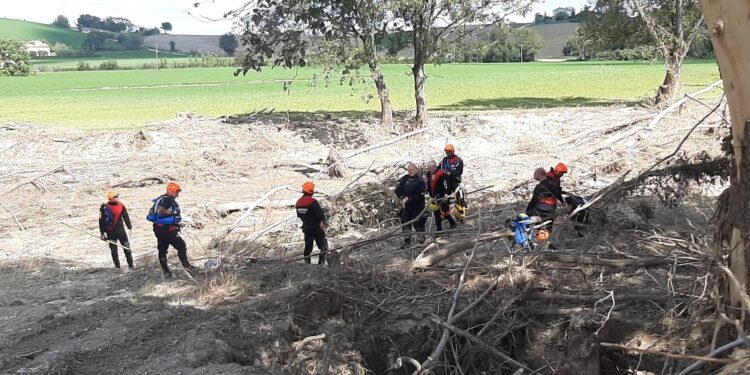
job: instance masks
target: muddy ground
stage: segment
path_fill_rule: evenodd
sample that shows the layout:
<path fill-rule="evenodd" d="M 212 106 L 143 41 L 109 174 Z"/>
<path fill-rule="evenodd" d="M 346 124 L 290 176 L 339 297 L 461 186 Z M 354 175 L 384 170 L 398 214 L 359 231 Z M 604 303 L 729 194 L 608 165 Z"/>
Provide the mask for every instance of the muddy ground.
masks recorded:
<path fill-rule="evenodd" d="M 476 116 L 450 115 L 434 118 L 428 130 L 390 145 L 371 149 L 398 136 L 369 119 L 293 118 L 260 115 L 223 121 L 183 117 L 130 132 L 56 132 L 25 125 L 0 130 L 0 225 L 0 373 L 75 374 L 129 373 L 234 374 L 385 374 L 403 355 L 423 362 L 434 349 L 442 331 L 434 320 L 446 318 L 468 252 L 416 273 L 409 266 L 424 247 L 400 248 L 400 237 L 358 248 L 342 269 L 305 264 L 294 258 L 302 251 L 297 219 L 287 220 L 300 183 L 313 177 L 324 196 L 343 192 L 344 199 L 322 199 L 332 221 L 330 232 L 333 247 L 393 226 L 396 208 L 384 197 L 405 162 L 438 158 L 445 142 L 453 142 L 466 162 L 466 190 L 492 186 L 472 198 L 471 215 L 457 236 L 429 237 L 440 246 L 501 228 L 513 209 L 523 209 L 530 190 L 532 169 L 565 161 L 573 169 L 565 182 L 571 191 L 590 196 L 632 169 L 633 176 L 670 151 L 704 112 L 687 111 L 653 129 L 647 126 L 648 110 L 624 106 L 495 112 Z M 705 332 L 713 329 L 695 320 L 707 311 L 711 298 L 710 278 L 700 254 L 711 245 L 713 202 L 725 183 L 717 179 L 694 184 L 666 184 L 672 191 L 666 201 L 653 194 L 654 181 L 644 190 L 595 206 L 595 220 L 581 239 L 564 220 L 554 239 L 562 253 L 588 259 L 668 258 L 674 262 L 652 266 L 608 267 L 510 252 L 510 243 L 502 239 L 477 246 L 457 306 L 461 310 L 496 282 L 491 293 L 456 325 L 461 329 L 484 338 L 485 342 L 540 373 L 555 373 L 570 357 L 569 335 L 577 323 L 596 331 L 600 341 L 673 352 L 706 352 Z M 221 264 L 192 277 L 179 270 L 174 252 L 169 257 L 178 279 L 163 280 L 156 261 L 155 240 L 144 218 L 150 202 L 170 179 L 182 183 L 181 206 L 191 220 L 184 232 L 193 264 L 203 267 L 209 259 Z M 106 244 L 85 233 L 96 234 L 97 208 L 110 188 L 119 191 L 134 220 L 135 271 L 114 271 Z M 453 335 L 435 373 L 512 373 L 516 368 L 460 335 Z M 669 373 L 687 363 L 615 349 L 601 352 L 601 373 Z M 720 117 L 715 116 L 684 145 L 684 160 L 721 155 Z M 255 201 L 277 186 L 278 191 L 238 223 L 243 212 L 226 212 L 224 204 Z M 344 178 L 319 174 L 332 150 L 342 162 Z M 390 374 L 411 373 L 399 368 Z"/>

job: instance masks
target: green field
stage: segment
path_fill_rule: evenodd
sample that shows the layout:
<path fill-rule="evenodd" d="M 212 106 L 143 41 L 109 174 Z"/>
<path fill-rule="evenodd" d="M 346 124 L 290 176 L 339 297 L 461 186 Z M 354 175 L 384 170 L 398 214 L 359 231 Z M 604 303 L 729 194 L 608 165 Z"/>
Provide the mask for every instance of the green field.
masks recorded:
<path fill-rule="evenodd" d="M 100 52 L 95 56 L 71 57 L 45 57 L 32 59 L 32 66 L 37 68 L 42 67 L 46 67 L 55 69 L 66 68 L 73 68 L 77 66 L 79 62 L 87 62 L 93 67 L 106 60 L 114 60 L 118 62 L 118 66 L 127 67 L 141 67 L 145 63 L 154 64 L 156 60 L 155 52 L 143 50 L 143 51 Z M 166 59 L 169 61 L 175 59 L 179 60 L 188 58 L 185 54 L 178 54 L 159 51 L 159 60 Z"/>
<path fill-rule="evenodd" d="M 62 28 L 50 25 L 12 19 L 0 18 L 0 37 L 12 37 L 22 41 L 39 40 L 44 40 L 52 44 L 59 42 L 63 43 L 73 48 L 78 48 L 82 43 L 86 34 L 76 31 Z"/>
<path fill-rule="evenodd" d="M 336 84 L 312 87 L 309 83 L 316 69 L 310 68 L 300 69 L 289 93 L 284 92 L 280 81 L 293 78 L 296 72 L 278 69 L 234 77 L 231 68 L 180 69 L 41 73 L 37 76 L 0 78 L 0 122 L 26 122 L 43 125 L 92 129 L 127 128 L 174 117 L 179 111 L 192 111 L 205 117 L 237 114 L 267 108 L 278 111 L 337 113 L 343 115 L 374 113 L 380 108 L 376 97 L 366 103 L 362 97 L 375 94 L 371 85 L 355 85 L 354 89 Z M 474 111 L 523 107 L 545 107 L 602 105 L 632 102 L 651 95 L 663 77 L 662 64 L 597 62 L 563 62 L 558 63 L 490 64 L 450 64 L 428 67 L 428 105 L 432 110 Z M 407 65 L 384 65 L 384 69 L 395 109 L 409 110 L 414 108 L 412 76 Z M 690 91 L 719 79 L 716 64 L 711 61 L 691 61 L 684 67 L 683 76 L 686 89 Z"/>

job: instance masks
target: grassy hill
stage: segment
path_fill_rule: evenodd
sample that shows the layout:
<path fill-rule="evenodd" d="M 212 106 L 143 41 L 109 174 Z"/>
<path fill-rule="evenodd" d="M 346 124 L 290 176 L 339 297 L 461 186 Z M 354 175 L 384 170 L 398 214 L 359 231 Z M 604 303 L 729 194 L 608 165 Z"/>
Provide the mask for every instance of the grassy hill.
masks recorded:
<path fill-rule="evenodd" d="M 579 25 L 578 23 L 566 22 L 562 22 L 558 23 L 538 24 L 532 24 L 528 26 L 538 32 L 545 41 L 547 45 L 545 48 L 541 49 L 537 57 L 538 59 L 565 58 L 562 52 L 562 50 L 569 38 L 573 36 Z"/>
<path fill-rule="evenodd" d="M 0 18 L 0 37 L 12 37 L 22 41 L 37 40 L 44 40 L 50 43 L 60 42 L 72 47 L 77 48 L 81 45 L 85 37 L 83 33 L 50 25 L 12 19 Z"/>

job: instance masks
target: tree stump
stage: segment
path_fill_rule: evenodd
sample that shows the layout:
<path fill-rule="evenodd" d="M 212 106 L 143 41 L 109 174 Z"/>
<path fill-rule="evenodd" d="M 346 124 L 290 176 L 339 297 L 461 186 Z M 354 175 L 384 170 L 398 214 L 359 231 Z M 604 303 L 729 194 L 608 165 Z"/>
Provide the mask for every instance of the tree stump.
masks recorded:
<path fill-rule="evenodd" d="M 345 165 L 341 161 L 341 157 L 335 149 L 330 148 L 328 157 L 326 161 L 326 165 L 328 166 L 328 173 L 329 177 L 334 178 L 342 178 L 346 176 L 347 172 Z"/>
<path fill-rule="evenodd" d="M 583 375 L 598 375 L 600 372 L 600 348 L 598 340 L 594 333 L 599 326 L 592 315 L 578 315 L 573 317 L 571 322 L 567 329 L 566 335 L 567 339 L 566 354 L 567 366 L 572 374 Z"/>

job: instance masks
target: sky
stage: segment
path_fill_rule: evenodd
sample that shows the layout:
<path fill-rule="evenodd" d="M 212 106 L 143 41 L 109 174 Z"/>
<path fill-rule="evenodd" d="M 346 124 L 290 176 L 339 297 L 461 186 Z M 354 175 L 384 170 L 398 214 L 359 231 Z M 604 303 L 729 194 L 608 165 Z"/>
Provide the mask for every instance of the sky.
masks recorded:
<path fill-rule="evenodd" d="M 3 0 L 0 6 L 0 18 L 11 18 L 50 24 L 58 14 L 62 14 L 68 17 L 72 25 L 80 14 L 89 14 L 103 18 L 108 16 L 128 18 L 136 25 L 148 27 L 158 27 L 163 22 L 171 22 L 173 26 L 172 34 L 223 34 L 232 30 L 233 21 L 223 19 L 224 12 L 237 8 L 243 4 L 243 0 L 101 0 L 25 0 L 21 1 Z M 589 0 L 547 0 L 535 5 L 531 13 L 524 18 L 519 16 L 511 17 L 511 20 L 516 22 L 533 20 L 533 15 L 538 12 L 551 14 L 552 10 L 558 7 L 573 6 L 579 11 Z M 202 3 L 198 8 L 193 6 L 197 1 Z"/>

